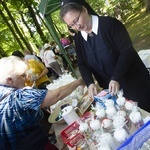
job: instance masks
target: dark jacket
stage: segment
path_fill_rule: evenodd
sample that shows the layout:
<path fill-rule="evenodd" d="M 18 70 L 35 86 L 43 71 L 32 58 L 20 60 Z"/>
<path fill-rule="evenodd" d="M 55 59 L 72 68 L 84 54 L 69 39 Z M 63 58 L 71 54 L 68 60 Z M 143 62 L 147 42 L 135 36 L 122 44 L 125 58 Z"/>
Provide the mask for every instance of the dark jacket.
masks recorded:
<path fill-rule="evenodd" d="M 132 45 L 132 43 L 127 31 L 123 24 L 119 21 L 113 18 L 109 17 L 99 17 L 99 28 L 98 30 L 101 35 L 104 42 L 107 48 L 107 52 L 111 55 L 111 57 L 114 61 L 114 67 L 112 72 L 108 74 L 109 82 L 104 81 L 105 77 L 100 72 L 100 71 L 95 72 L 92 67 L 95 67 L 90 64 L 89 66 L 88 58 L 86 57 L 85 50 L 88 50 L 88 47 L 86 46 L 88 41 L 85 41 L 79 31 L 77 35 L 76 33 L 75 41 L 77 57 L 80 72 L 87 86 L 88 86 L 92 83 L 94 83 L 92 75 L 95 77 L 99 84 L 102 88 L 108 88 L 108 83 L 109 85 L 110 80 L 115 80 L 119 82 L 122 89 L 123 89 L 125 97 L 136 101 L 140 101 L 140 103 L 143 99 L 147 99 L 146 102 L 150 103 L 150 94 L 146 93 L 146 95 L 145 95 L 144 91 L 150 91 L 150 78 L 149 73 L 148 71 L 139 57 L 137 53 L 134 49 Z M 102 45 L 99 41 L 98 43 L 99 34 L 95 39 L 98 41 L 93 42 L 93 46 L 94 48 L 97 44 L 97 47 Z M 97 57 L 101 58 L 103 56 L 99 54 L 101 53 L 96 53 Z M 106 66 L 110 69 L 110 65 Z M 104 64 L 99 64 L 99 66 L 103 65 Z M 102 71 L 105 72 L 105 69 Z M 106 59 L 108 59 L 107 57 L 106 55 Z"/>

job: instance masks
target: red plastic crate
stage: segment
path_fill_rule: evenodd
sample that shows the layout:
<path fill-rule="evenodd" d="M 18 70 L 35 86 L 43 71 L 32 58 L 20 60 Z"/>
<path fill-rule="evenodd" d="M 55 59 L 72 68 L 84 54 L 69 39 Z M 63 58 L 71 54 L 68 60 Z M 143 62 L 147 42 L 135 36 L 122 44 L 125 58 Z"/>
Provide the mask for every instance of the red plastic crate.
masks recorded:
<path fill-rule="evenodd" d="M 84 137 L 79 131 L 79 125 L 76 121 L 69 126 L 64 129 L 61 133 L 62 139 L 64 143 L 72 147 L 74 147 L 80 139 L 83 139 Z"/>
<path fill-rule="evenodd" d="M 73 131 L 78 130 L 79 130 L 79 125 L 76 121 L 74 122 L 69 126 L 64 129 L 61 133 L 61 135 L 65 137 L 65 138 L 69 138 L 72 134 Z"/>
<path fill-rule="evenodd" d="M 63 142 L 71 147 L 74 147 L 80 139 L 84 139 L 84 136 L 80 133 L 77 134 L 71 138 L 66 138 L 62 136 L 62 138 Z"/>
<path fill-rule="evenodd" d="M 69 126 L 64 129 L 61 133 L 62 139 L 64 143 L 72 147 L 74 147 L 77 143 L 79 140 L 84 138 L 84 135 L 83 134 L 79 132 L 79 125 L 76 121 L 74 122 Z M 83 116 L 80 117 L 83 121 L 89 118 L 90 114 L 91 116 L 90 112 L 86 112 Z"/>

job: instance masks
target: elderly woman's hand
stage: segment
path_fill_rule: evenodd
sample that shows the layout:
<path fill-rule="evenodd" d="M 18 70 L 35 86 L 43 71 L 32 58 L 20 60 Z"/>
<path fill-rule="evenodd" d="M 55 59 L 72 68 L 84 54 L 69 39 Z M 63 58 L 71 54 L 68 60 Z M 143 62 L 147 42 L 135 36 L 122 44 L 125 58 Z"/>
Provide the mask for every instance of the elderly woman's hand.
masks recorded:
<path fill-rule="evenodd" d="M 85 84 L 85 83 L 83 79 L 81 78 L 78 79 L 80 86 L 83 86 L 84 88 Z"/>
<path fill-rule="evenodd" d="M 29 80 L 33 81 L 37 81 L 39 78 L 38 74 L 32 74 L 31 77 L 31 79 Z"/>
<path fill-rule="evenodd" d="M 117 81 L 113 80 L 111 80 L 109 84 L 109 91 L 112 95 L 116 94 L 119 90 L 120 89 L 120 85 Z"/>
<path fill-rule="evenodd" d="M 88 92 L 89 98 L 92 98 L 90 99 L 94 100 L 94 96 L 97 95 L 97 90 L 95 84 L 93 83 L 94 84 L 90 84 L 88 88 Z"/>

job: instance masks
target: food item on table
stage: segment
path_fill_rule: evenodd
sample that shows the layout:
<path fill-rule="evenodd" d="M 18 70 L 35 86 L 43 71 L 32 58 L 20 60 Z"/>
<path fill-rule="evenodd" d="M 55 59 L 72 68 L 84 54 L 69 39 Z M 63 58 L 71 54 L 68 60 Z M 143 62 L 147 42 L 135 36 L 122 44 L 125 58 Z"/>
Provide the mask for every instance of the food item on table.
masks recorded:
<path fill-rule="evenodd" d="M 125 129 L 123 128 L 117 128 L 116 130 L 115 128 L 114 136 L 117 141 L 121 143 L 125 141 L 128 137 L 129 136 Z"/>
<path fill-rule="evenodd" d="M 117 112 L 117 116 L 121 116 L 126 117 L 126 112 L 122 110 L 121 110 Z"/>
<path fill-rule="evenodd" d="M 105 110 L 103 109 L 97 109 L 95 115 L 96 113 L 96 116 L 100 119 L 105 117 Z"/>
<path fill-rule="evenodd" d="M 113 118 L 117 112 L 115 107 L 114 106 L 112 107 L 107 107 L 106 112 L 108 118 L 113 119 Z"/>
<path fill-rule="evenodd" d="M 83 134 L 86 138 L 90 138 L 92 134 L 92 132 L 88 124 L 89 123 L 83 122 L 79 122 L 80 126 L 79 125 L 79 130 L 82 134 L 83 132 Z"/>
<path fill-rule="evenodd" d="M 134 102 L 130 100 L 131 101 L 126 101 L 125 106 L 126 109 L 130 111 L 132 110 L 134 106 Z"/>
<path fill-rule="evenodd" d="M 130 119 L 134 124 L 137 129 L 139 129 L 144 123 L 141 113 L 138 111 L 132 111 L 129 116 Z"/>
<path fill-rule="evenodd" d="M 101 124 L 103 128 L 108 128 L 112 125 L 112 121 L 110 119 L 106 118 L 107 119 L 103 119 L 102 124 Z"/>
<path fill-rule="evenodd" d="M 113 124 L 114 128 L 119 128 L 124 127 L 125 123 L 125 118 L 122 116 L 116 116 L 113 121 Z"/>
<path fill-rule="evenodd" d="M 95 130 L 99 130 L 101 128 L 101 124 L 99 120 L 95 119 L 93 119 L 90 121 L 90 125 L 91 129 L 95 131 Z"/>
<path fill-rule="evenodd" d="M 121 107 L 125 104 L 126 100 L 124 96 L 123 98 L 123 90 L 119 90 L 121 91 L 118 91 L 117 95 L 118 97 L 116 101 L 116 102 L 119 106 L 120 107 Z"/>

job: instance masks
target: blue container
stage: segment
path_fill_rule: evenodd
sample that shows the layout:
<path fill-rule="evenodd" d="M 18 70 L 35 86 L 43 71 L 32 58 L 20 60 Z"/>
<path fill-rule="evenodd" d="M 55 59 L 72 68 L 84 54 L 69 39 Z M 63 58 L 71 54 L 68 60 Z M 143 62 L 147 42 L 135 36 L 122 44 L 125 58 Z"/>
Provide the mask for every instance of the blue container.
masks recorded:
<path fill-rule="evenodd" d="M 149 140 L 150 138 L 150 120 L 146 123 L 138 130 L 123 143 L 117 150 L 137 150 L 141 148 L 144 143 L 145 142 Z"/>

